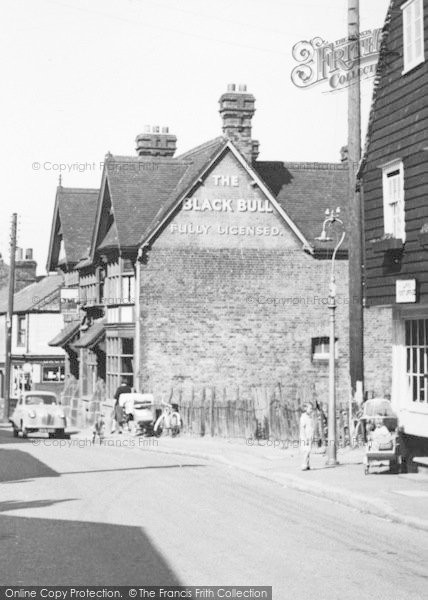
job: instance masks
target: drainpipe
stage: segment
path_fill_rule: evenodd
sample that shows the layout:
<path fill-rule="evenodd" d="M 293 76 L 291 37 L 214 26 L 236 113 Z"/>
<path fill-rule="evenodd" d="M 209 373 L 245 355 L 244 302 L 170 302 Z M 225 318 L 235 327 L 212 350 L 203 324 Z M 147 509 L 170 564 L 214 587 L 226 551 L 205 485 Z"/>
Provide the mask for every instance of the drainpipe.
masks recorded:
<path fill-rule="evenodd" d="M 140 346 L 141 342 L 140 337 L 141 333 L 140 320 L 140 295 L 141 273 L 141 260 L 143 252 L 143 248 L 139 248 L 135 264 L 135 287 L 134 310 L 135 331 L 134 350 L 134 386 L 139 393 L 141 390 L 141 364 L 140 366 L 141 355 Z"/>

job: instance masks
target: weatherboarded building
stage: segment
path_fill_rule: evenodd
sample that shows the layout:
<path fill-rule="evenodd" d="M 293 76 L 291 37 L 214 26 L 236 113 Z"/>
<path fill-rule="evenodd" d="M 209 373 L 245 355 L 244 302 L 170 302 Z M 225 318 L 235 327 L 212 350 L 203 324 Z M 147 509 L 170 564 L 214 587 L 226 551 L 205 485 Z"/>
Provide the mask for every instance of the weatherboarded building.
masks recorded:
<path fill-rule="evenodd" d="M 365 276 L 366 315 L 365 320 L 366 358 L 365 362 L 366 388 L 377 395 L 391 395 L 393 403 L 398 412 L 406 444 L 416 452 L 428 454 L 428 201 L 428 65 L 427 61 L 428 1 L 410 0 L 406 2 L 396 0 L 391 2 L 385 23 L 369 124 L 365 154 L 360 172 L 364 195 L 366 269 Z"/>

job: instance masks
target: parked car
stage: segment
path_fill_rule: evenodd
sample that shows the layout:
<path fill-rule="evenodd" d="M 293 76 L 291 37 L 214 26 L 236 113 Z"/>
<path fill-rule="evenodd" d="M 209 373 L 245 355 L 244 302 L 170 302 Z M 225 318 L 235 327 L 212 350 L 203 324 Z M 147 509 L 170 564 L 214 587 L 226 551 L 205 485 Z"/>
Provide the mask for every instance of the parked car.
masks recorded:
<path fill-rule="evenodd" d="M 57 396 L 53 392 L 37 391 L 28 391 L 23 393 L 22 397 L 18 401 L 16 407 L 9 420 L 12 425 L 14 437 L 18 437 L 20 431 L 22 436 L 25 439 L 29 433 L 38 432 L 47 432 L 51 438 L 52 435 L 61 436 L 65 435 L 66 419 L 64 413 Z"/>

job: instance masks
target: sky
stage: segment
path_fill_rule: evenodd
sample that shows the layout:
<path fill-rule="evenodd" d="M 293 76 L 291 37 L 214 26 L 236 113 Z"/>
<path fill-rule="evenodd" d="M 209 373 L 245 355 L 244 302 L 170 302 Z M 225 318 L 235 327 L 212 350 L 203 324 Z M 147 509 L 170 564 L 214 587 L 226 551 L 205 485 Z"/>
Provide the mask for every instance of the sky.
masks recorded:
<path fill-rule="evenodd" d="M 291 80 L 291 72 L 297 64 L 291 53 L 295 44 L 318 36 L 327 41 L 339 40 L 347 35 L 347 0 L 3 0 L 0 43 L 3 82 L 0 104 L 2 142 L 0 146 L 3 182 L 0 203 L 0 252 L 8 263 L 11 213 L 18 212 L 18 247 L 33 248 L 39 274 L 44 274 L 58 177 L 61 168 L 64 187 L 99 187 L 102 172 L 101 164 L 106 153 L 135 155 L 135 138 L 148 125 L 168 126 L 170 133 L 177 135 L 177 154 L 222 134 L 217 101 L 229 83 L 244 83 L 256 99 L 256 113 L 253 119 L 253 138 L 260 140 L 260 160 L 309 161 L 340 161 L 340 150 L 347 138 L 347 90 L 333 91 L 325 84 L 301 90 Z M 360 31 L 382 27 L 389 0 L 360 0 Z M 361 82 L 363 137 L 370 105 L 373 79 Z"/>

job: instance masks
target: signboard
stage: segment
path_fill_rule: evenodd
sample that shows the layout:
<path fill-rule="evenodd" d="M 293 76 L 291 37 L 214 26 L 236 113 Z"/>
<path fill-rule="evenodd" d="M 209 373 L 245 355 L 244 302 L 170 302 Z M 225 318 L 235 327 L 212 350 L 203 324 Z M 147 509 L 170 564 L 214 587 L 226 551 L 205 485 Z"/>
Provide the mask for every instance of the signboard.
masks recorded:
<path fill-rule="evenodd" d="M 61 311 L 67 313 L 77 313 L 79 310 L 78 302 L 79 304 L 79 296 L 78 298 L 79 291 L 77 287 L 72 288 L 68 288 L 64 287 L 65 288 L 61 288 Z"/>
<path fill-rule="evenodd" d="M 157 241 L 158 246 L 190 247 L 280 249 L 300 247 L 295 235 L 286 224 L 273 204 L 231 153 L 228 153 L 221 161 L 205 178 L 194 192 L 184 199 L 180 210 Z"/>
<path fill-rule="evenodd" d="M 416 303 L 416 279 L 409 279 L 407 280 L 396 280 L 396 303 Z"/>

